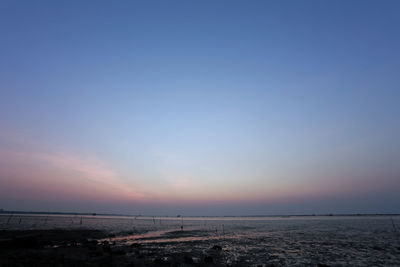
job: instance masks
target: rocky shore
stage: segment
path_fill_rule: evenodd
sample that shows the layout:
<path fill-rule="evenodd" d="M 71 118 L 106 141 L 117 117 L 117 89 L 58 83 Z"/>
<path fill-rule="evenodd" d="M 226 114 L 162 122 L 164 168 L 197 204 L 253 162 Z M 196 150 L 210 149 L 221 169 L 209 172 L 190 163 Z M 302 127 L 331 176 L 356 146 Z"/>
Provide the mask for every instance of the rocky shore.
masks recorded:
<path fill-rule="evenodd" d="M 345 232 L 291 231 L 238 234 L 223 236 L 200 230 L 175 230 L 140 232 L 136 230 L 123 232 L 114 232 L 86 229 L 53 229 L 49 230 L 0 230 L 0 267 L 17 266 L 178 266 L 252 266 L 256 267 L 277 266 L 400 266 L 400 236 L 395 232 L 386 231 L 362 234 L 349 231 Z"/>
<path fill-rule="evenodd" d="M 121 245 L 111 241 L 116 235 L 97 230 L 58 230 L 30 230 L 0 231 L 0 266 L 102 266 L 214 266 L 224 266 L 223 259 L 221 252 L 222 248 L 217 245 L 210 248 L 209 252 L 205 254 L 200 253 L 192 254 L 168 250 L 168 244 L 150 245 L 135 243 L 128 245 Z"/>

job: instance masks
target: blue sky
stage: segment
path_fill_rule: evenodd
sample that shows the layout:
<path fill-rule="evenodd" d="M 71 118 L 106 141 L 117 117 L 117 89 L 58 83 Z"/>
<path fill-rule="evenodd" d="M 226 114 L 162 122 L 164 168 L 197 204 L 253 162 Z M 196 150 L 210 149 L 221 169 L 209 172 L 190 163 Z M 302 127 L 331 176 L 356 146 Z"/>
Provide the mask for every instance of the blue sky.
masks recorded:
<path fill-rule="evenodd" d="M 2 1 L 0 5 L 0 127 L 0 181 L 4 186 L 0 202 L 9 209 L 64 210 L 89 210 L 130 213 L 193 213 L 205 215 L 224 211 L 236 214 L 363 212 L 398 212 L 400 180 L 399 102 L 400 68 L 400 4 L 396 1 L 84 1 Z"/>

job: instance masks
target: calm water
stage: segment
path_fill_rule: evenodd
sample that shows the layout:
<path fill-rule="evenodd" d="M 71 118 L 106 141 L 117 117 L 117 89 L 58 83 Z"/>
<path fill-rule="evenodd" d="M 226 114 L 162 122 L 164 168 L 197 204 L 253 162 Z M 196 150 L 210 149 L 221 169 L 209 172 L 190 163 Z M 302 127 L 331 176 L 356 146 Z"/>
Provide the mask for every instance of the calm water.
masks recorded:
<path fill-rule="evenodd" d="M 383 265 L 400 266 L 400 216 L 313 216 L 297 217 L 186 217 L 182 218 L 168 217 L 80 216 L 52 215 L 9 215 L 1 214 L 0 219 L 0 229 L 38 229 L 71 228 L 99 229 L 116 233 L 116 237 L 107 239 L 118 245 L 128 245 L 134 243 L 141 243 L 147 246 L 165 246 L 169 253 L 180 252 L 203 253 L 213 245 L 221 246 L 226 263 L 241 263 L 251 265 L 256 265 L 268 262 L 277 265 L 302 265 L 322 263 L 332 265 Z"/>
<path fill-rule="evenodd" d="M 396 231 L 400 231 L 400 216 L 296 216 L 274 217 L 165 217 L 125 216 L 61 215 L 34 214 L 36 215 L 18 214 L 0 214 L 0 229 L 51 229 L 58 228 L 73 229 L 80 228 L 104 230 L 114 232 L 119 232 L 136 230 L 142 232 L 181 229 L 182 225 L 184 230 L 191 229 L 203 230 L 225 235 L 240 232 L 266 232 L 307 230 L 316 232 L 333 231 L 364 234 L 385 232 L 392 233 Z"/>

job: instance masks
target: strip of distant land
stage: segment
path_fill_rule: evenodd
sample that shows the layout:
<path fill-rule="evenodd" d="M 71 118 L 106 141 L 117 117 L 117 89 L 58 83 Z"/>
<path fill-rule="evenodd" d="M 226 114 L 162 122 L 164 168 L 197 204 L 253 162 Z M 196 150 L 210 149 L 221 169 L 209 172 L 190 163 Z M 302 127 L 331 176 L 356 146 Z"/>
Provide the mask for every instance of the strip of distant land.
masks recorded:
<path fill-rule="evenodd" d="M 198 215 L 200 216 L 184 216 L 179 215 L 176 217 L 206 217 L 204 218 L 211 217 L 234 217 L 238 218 L 245 217 L 279 217 L 283 218 L 288 217 L 303 217 L 310 216 L 308 217 L 317 216 L 399 216 L 400 213 L 358 213 L 340 214 L 328 213 L 326 214 L 299 214 L 277 215 L 236 215 L 214 216 Z M 175 217 L 177 216 L 159 215 L 144 215 L 136 214 L 138 215 L 130 214 L 119 214 L 101 213 L 79 212 L 60 212 L 38 211 L 32 211 L 8 210 L 0 209 L 0 214 L 22 214 L 45 215 L 70 215 L 93 216 L 133 216 L 138 217 L 136 216 L 153 217 Z"/>

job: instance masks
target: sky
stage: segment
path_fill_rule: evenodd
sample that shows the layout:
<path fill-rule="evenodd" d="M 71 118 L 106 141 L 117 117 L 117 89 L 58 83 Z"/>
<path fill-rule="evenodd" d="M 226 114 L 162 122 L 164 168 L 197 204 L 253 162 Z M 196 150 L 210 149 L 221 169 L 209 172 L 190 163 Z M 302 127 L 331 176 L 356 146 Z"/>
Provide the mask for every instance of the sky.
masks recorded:
<path fill-rule="evenodd" d="M 353 213 L 400 213 L 400 15 L 399 1 L 161 1 L 4 1 L 0 2 L 0 208 L 10 210 L 87 212 L 156 215 L 253 215 Z"/>

